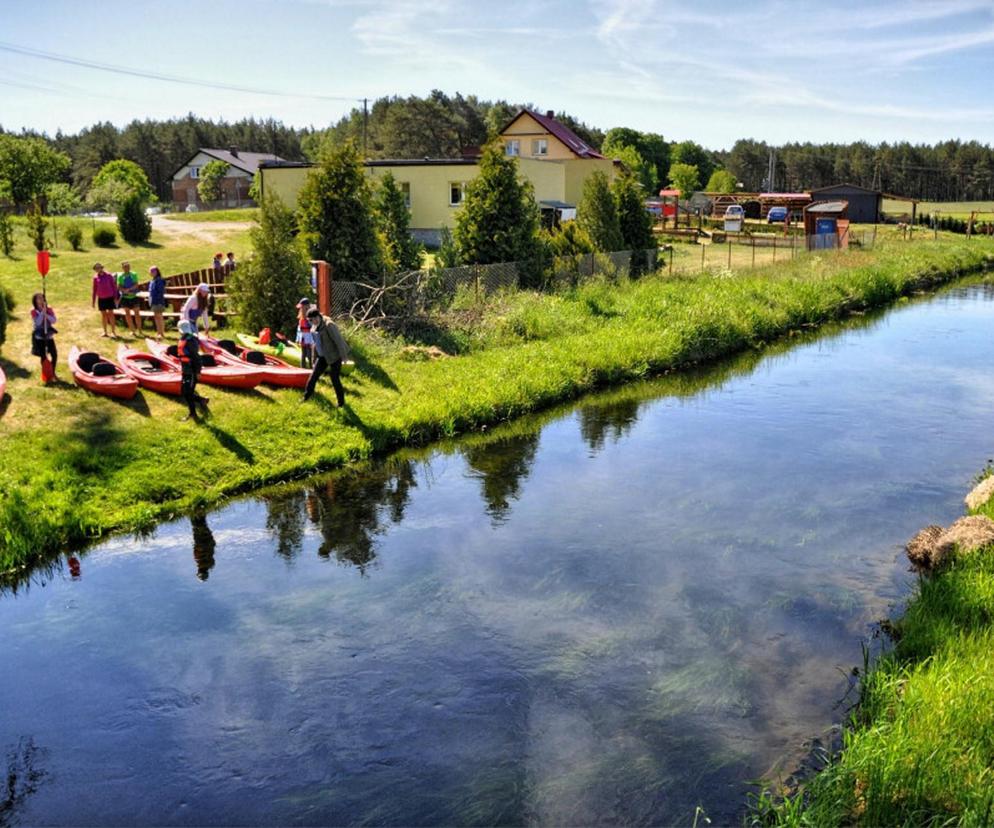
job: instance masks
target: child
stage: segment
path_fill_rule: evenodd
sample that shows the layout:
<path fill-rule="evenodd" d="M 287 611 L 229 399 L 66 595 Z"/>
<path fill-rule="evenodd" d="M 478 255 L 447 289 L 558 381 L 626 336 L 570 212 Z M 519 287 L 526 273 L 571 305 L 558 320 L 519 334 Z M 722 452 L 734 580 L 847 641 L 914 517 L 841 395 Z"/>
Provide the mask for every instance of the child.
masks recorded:
<path fill-rule="evenodd" d="M 91 306 L 97 306 L 100 310 L 103 329 L 102 337 L 111 337 L 116 338 L 114 311 L 120 294 L 114 276 L 104 270 L 102 263 L 96 263 L 93 267 L 94 273 L 91 301 Z"/>
<path fill-rule="evenodd" d="M 179 330 L 181 337 L 176 350 L 181 363 L 182 372 L 181 395 L 188 406 L 189 414 L 182 421 L 197 420 L 197 406 L 205 416 L 210 415 L 207 407 L 208 399 L 196 394 L 196 386 L 202 367 L 199 342 L 195 325 L 187 320 L 182 320 L 179 324 Z"/>
<path fill-rule="evenodd" d="M 237 266 L 235 260 L 234 253 L 229 251 L 226 255 L 225 267 L 227 272 L 235 270 Z"/>
<path fill-rule="evenodd" d="M 208 312 L 210 297 L 210 289 L 207 283 L 200 283 L 197 289 L 187 300 L 181 310 L 180 319 L 191 322 L 195 332 L 199 321 L 202 317 L 204 324 L 204 332 L 208 335 L 210 325 Z"/>
<path fill-rule="evenodd" d="M 35 293 L 32 298 L 32 304 L 31 317 L 33 325 L 32 332 L 32 354 L 41 360 L 42 383 L 47 383 L 56 379 L 55 368 L 57 357 L 57 351 L 54 338 L 56 317 L 54 310 L 49 307 L 42 293 Z"/>
<path fill-rule="evenodd" d="M 122 263 L 122 271 L 116 274 L 117 285 L 120 296 L 120 305 L 124 310 L 126 324 L 132 336 L 139 337 L 141 330 L 138 290 L 139 288 L 137 275 L 131 271 L 130 263 L 126 261 Z"/>
<path fill-rule="evenodd" d="M 298 327 L 296 341 L 301 350 L 301 368 L 313 368 L 313 336 L 311 323 L 307 316 L 310 306 L 310 300 L 305 297 L 300 300 L 296 306 L 298 310 Z"/>
<path fill-rule="evenodd" d="M 149 270 L 150 279 L 148 287 L 149 292 L 148 301 L 154 316 L 154 322 L 157 334 L 157 341 L 163 341 L 165 334 L 165 326 L 164 319 L 166 282 L 157 266 L 152 266 Z"/>

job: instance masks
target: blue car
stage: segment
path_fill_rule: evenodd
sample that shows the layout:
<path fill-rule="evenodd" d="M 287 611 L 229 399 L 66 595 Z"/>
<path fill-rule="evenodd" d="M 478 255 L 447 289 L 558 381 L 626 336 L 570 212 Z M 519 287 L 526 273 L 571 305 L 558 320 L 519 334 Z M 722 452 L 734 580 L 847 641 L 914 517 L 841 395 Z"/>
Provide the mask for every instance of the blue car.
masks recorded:
<path fill-rule="evenodd" d="M 767 223 L 784 222 L 787 218 L 788 212 L 786 207 L 771 207 L 768 212 L 767 217 Z"/>

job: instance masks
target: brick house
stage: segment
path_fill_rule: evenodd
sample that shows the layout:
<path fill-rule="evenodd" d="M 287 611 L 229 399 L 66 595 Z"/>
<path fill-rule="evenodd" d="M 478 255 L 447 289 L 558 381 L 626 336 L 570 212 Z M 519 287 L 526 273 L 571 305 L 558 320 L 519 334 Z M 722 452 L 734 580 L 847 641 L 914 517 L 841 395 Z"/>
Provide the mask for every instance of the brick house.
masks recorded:
<path fill-rule="evenodd" d="M 221 199 L 210 207 L 236 207 L 251 206 L 255 203 L 249 198 L 249 190 L 261 161 L 283 161 L 280 157 L 271 153 L 240 152 L 235 146 L 227 150 L 202 148 L 172 176 L 172 197 L 178 210 L 184 210 L 193 205 L 200 210 L 209 207 L 200 198 L 198 191 L 199 172 L 210 160 L 220 160 L 228 165 L 227 173 L 221 182 Z"/>

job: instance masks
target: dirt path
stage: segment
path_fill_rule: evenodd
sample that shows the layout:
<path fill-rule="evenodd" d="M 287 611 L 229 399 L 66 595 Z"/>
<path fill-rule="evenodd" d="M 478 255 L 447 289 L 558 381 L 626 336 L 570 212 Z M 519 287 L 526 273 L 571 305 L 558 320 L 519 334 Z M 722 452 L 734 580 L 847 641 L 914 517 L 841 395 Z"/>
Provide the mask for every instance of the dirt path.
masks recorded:
<path fill-rule="evenodd" d="M 193 237 L 209 242 L 215 239 L 218 231 L 235 231 L 249 229 L 254 222 L 248 221 L 229 221 L 191 222 L 171 219 L 163 215 L 151 215 L 153 230 L 169 237 L 183 236 L 187 238 Z"/>

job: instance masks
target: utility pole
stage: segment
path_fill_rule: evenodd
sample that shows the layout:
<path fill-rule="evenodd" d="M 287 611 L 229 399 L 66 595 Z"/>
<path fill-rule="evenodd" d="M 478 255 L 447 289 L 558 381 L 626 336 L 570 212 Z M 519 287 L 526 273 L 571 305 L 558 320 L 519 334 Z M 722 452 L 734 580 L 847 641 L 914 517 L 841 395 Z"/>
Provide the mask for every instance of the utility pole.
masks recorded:
<path fill-rule="evenodd" d="M 767 178 L 767 185 L 769 189 L 768 192 L 776 192 L 776 185 L 775 181 L 776 171 L 776 153 L 774 149 L 770 147 L 769 156 L 769 162 Z"/>
<path fill-rule="evenodd" d="M 363 153 L 364 159 L 368 157 L 367 141 L 368 123 L 368 98 L 362 98 L 363 106 Z"/>

